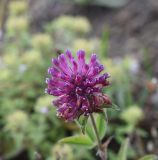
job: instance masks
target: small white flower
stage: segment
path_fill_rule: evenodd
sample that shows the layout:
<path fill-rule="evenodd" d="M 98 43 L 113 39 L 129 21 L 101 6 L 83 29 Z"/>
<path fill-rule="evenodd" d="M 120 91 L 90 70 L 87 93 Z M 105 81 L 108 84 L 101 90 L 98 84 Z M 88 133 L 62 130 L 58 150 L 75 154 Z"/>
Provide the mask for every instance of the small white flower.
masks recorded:
<path fill-rule="evenodd" d="M 20 64 L 19 68 L 19 72 L 22 73 L 24 73 L 27 69 L 27 65 L 25 64 Z"/>
<path fill-rule="evenodd" d="M 40 112 L 44 114 L 45 114 L 49 112 L 49 109 L 45 106 L 44 106 L 40 108 Z"/>
<path fill-rule="evenodd" d="M 137 74 L 140 68 L 140 65 L 138 60 L 134 59 L 133 59 L 130 65 L 130 69 L 132 73 Z"/>

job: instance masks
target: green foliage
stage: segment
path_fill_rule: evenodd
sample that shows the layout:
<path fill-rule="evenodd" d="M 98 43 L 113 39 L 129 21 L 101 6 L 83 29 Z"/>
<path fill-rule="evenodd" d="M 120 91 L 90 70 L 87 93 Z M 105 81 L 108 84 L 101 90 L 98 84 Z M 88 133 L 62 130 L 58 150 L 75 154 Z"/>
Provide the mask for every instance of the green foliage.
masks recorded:
<path fill-rule="evenodd" d="M 89 117 L 87 116 L 82 116 L 77 120 L 76 121 L 76 122 L 79 126 L 83 134 L 85 134 L 86 125 Z"/>
<path fill-rule="evenodd" d="M 91 3 L 93 4 L 102 6 L 106 6 L 115 8 L 120 7 L 126 4 L 127 0 L 97 0 L 99 1 L 95 0 Z"/>
<path fill-rule="evenodd" d="M 95 115 L 95 116 L 94 118 L 96 122 L 96 126 L 99 134 L 100 139 L 101 139 L 105 136 L 107 124 L 106 123 L 105 118 L 103 114 L 98 114 L 100 115 Z M 89 118 L 87 125 L 86 126 L 86 133 L 93 142 L 94 142 L 94 147 L 96 144 L 96 135 L 95 135 L 93 127 Z"/>
<path fill-rule="evenodd" d="M 105 117 L 102 113 L 101 115 L 97 116 L 96 121 L 96 125 L 101 139 L 105 136 L 107 124 L 106 123 Z"/>
<path fill-rule="evenodd" d="M 65 144 L 63 145 L 64 144 L 60 145 L 58 144 L 54 146 L 52 150 L 52 157 L 55 157 L 52 159 L 57 160 L 55 159 L 68 160 L 72 160 L 76 157 L 73 155 L 73 151 L 72 148 L 68 145 Z"/>
<path fill-rule="evenodd" d="M 145 50 L 144 48 L 142 53 L 144 54 L 142 54 L 143 58 L 144 71 L 145 70 L 149 79 L 150 78 L 152 77 L 152 64 L 150 56 L 148 49 L 145 48 Z"/>
<path fill-rule="evenodd" d="M 107 57 L 108 56 L 109 44 L 109 35 L 110 37 L 109 33 L 109 29 L 107 28 L 105 28 L 105 31 L 103 33 L 100 45 L 100 55 L 103 57 Z"/>
<path fill-rule="evenodd" d="M 48 24 L 48 29 L 50 29 L 50 32 L 52 27 L 52 30 L 60 31 L 65 30 L 69 31 L 73 33 L 74 31 L 74 34 L 85 34 L 89 32 L 90 32 L 91 28 L 91 26 L 89 22 L 86 18 L 78 16 L 77 17 L 69 16 L 62 16 L 60 17 L 54 21 L 53 21 L 51 25 L 50 23 L 50 27 Z M 79 24 L 81 25 L 78 25 Z"/>
<path fill-rule="evenodd" d="M 44 90 L 45 86 L 44 82 L 47 75 L 47 69 L 51 62 L 51 58 L 55 57 L 57 53 L 53 53 L 53 49 L 59 44 L 62 44 L 60 49 L 64 49 L 64 43 L 59 43 L 57 38 L 60 38 L 53 33 L 63 33 L 68 33 L 72 48 L 78 49 L 76 44 L 74 47 L 73 40 L 82 38 L 82 40 L 88 42 L 86 35 L 91 31 L 91 26 L 88 20 L 83 17 L 77 17 L 77 18 L 66 16 L 66 20 L 57 19 L 50 23 L 49 23 L 53 28 L 52 32 L 34 33 L 31 31 L 29 19 L 26 15 L 27 3 L 24 1 L 12 1 L 9 7 L 10 13 L 6 22 L 6 33 L 3 51 L 4 51 L 0 57 L 2 64 L 0 67 L 1 76 L 0 77 L 0 95 L 1 93 L 0 102 L 1 106 L 0 115 L 1 120 L 0 125 L 1 129 L 0 136 L 1 155 L 8 159 L 15 157 L 24 150 L 27 151 L 30 159 L 35 159 L 35 152 L 39 151 L 42 156 L 46 159 L 52 159 L 56 158 L 52 152 L 51 151 L 53 147 L 53 153 L 56 151 L 56 142 L 63 137 L 69 132 L 72 134 L 76 131 L 76 125 L 72 124 L 72 128 L 68 125 L 64 123 L 56 117 L 56 111 L 54 107 L 52 107 L 51 101 L 54 100 L 52 96 L 45 95 Z M 83 158 L 90 157 L 90 153 L 80 149 L 74 149 L 73 151 L 79 160 Z M 94 44 L 98 41 L 92 38 L 90 46 L 92 51 L 94 48 L 93 44 Z M 67 146 L 63 149 L 63 155 L 67 154 L 70 150 L 65 148 L 71 148 Z M 91 141 L 87 136 L 87 146 Z M 66 34 L 62 36 L 58 35 L 64 40 Z M 78 21 L 82 25 L 78 27 Z M 66 158 L 70 160 L 71 156 Z M 83 154 L 78 154 L 83 151 Z M 83 143 L 85 139 L 83 138 Z M 72 28 L 68 28 L 72 26 Z"/>
<path fill-rule="evenodd" d="M 147 155 L 143 157 L 138 160 L 157 160 L 158 157 L 155 155 Z"/>
<path fill-rule="evenodd" d="M 44 27 L 46 31 L 53 35 L 55 44 L 54 43 L 55 48 L 57 48 L 61 50 L 67 49 L 67 46 L 69 46 L 69 48 L 75 52 L 79 49 L 81 48 L 88 52 L 97 51 L 97 50 L 99 47 L 99 40 L 96 38 L 91 39 L 87 39 L 87 37 L 89 34 L 91 30 L 91 25 L 87 18 L 80 16 L 75 16 L 77 17 L 72 16 L 68 16 L 64 15 L 65 16 L 61 16 L 50 23 L 45 26 L 47 27 Z"/>
<path fill-rule="evenodd" d="M 47 34 L 45 32 L 45 34 L 40 33 L 35 35 L 32 37 L 32 46 L 36 49 L 40 51 L 45 53 L 46 51 L 46 53 L 51 51 L 53 45 L 53 41 L 51 37 Z"/>
<path fill-rule="evenodd" d="M 136 125 L 139 121 L 143 119 L 144 115 L 143 116 L 143 112 L 140 107 L 133 105 L 135 106 L 129 106 L 131 107 L 125 110 L 121 113 L 121 118 L 128 123 L 132 125 Z"/>
<path fill-rule="evenodd" d="M 27 31 L 28 27 L 28 22 L 26 18 L 27 17 L 22 17 L 23 16 L 19 17 L 10 17 L 7 21 L 6 25 L 7 31 L 8 36 L 11 37 L 16 35 L 20 35 L 25 32 Z"/>
<path fill-rule="evenodd" d="M 119 156 L 120 160 L 124 160 L 128 158 L 130 154 L 128 149 L 128 140 L 125 139 L 125 135 L 130 135 L 134 132 L 141 137 L 147 137 L 148 135 L 145 131 L 137 126 L 144 116 L 144 114 L 140 108 L 143 107 L 147 94 L 147 90 L 143 89 L 140 103 L 135 100 L 132 92 L 133 84 L 137 83 L 137 76 L 132 67 L 137 62 L 135 58 L 126 56 L 121 59 L 112 59 L 108 58 L 109 37 L 110 33 L 108 29 L 104 32 L 102 38 L 93 37 L 89 34 L 92 30 L 91 25 L 87 18 L 79 16 L 62 16 L 43 26 L 43 32 L 38 33 L 31 30 L 29 19 L 26 14 L 27 10 L 27 5 L 26 1 L 15 0 L 11 2 L 9 6 L 9 14 L 6 20 L 6 32 L 3 43 L 3 49 L 0 55 L 0 108 L 0 138 L 1 156 L 5 159 L 10 159 L 14 158 L 23 151 L 27 151 L 30 160 L 35 158 L 35 152 L 37 151 L 47 160 L 55 160 L 60 157 L 63 160 L 69 160 L 73 159 L 80 160 L 94 159 L 90 151 L 82 148 L 92 148 L 96 146 L 96 137 L 89 117 L 80 117 L 78 123 L 82 131 L 85 135 L 78 135 L 78 127 L 73 123 L 67 124 L 56 117 L 56 111 L 51 102 L 54 97 L 43 94 L 45 86 L 44 81 L 47 76 L 46 72 L 51 63 L 51 58 L 56 57 L 55 48 L 62 51 L 67 48 L 71 49 L 75 52 L 80 48 L 85 49 L 88 54 L 86 58 L 93 52 L 99 53 L 100 59 L 106 67 L 106 71 L 111 74 L 111 78 L 112 86 L 104 90 L 105 93 L 113 97 L 113 102 L 120 107 L 120 112 L 116 105 L 107 109 L 110 121 L 108 128 L 105 119 L 105 115 L 94 115 L 100 138 L 103 140 L 112 135 L 119 145 L 123 142 L 119 155 L 109 150 L 110 158 L 116 160 Z M 133 158 L 140 155 L 133 149 Z M 72 136 L 59 140 L 67 135 Z M 73 144 L 80 147 L 75 147 L 67 144 Z M 148 57 L 143 60 L 146 63 Z M 152 156 L 146 156 L 150 160 Z M 119 124 L 120 120 L 124 124 Z M 56 143 L 60 140 L 61 144 Z M 150 63 L 147 63 L 147 69 Z M 62 143 L 67 143 L 66 145 Z"/>
<path fill-rule="evenodd" d="M 82 160 L 87 160 L 89 159 L 94 160 L 94 157 L 87 152 L 87 148 L 80 146 L 77 147 L 77 145 L 75 148 L 74 144 L 72 148 L 72 145 L 65 144 L 61 143 L 60 145 L 59 143 L 57 144 L 52 147 L 50 157 L 49 156 L 47 160 L 55 160 L 59 159 L 64 160 L 79 160 L 84 159 Z"/>
<path fill-rule="evenodd" d="M 59 142 L 60 143 L 72 144 L 79 145 L 85 147 L 91 148 L 93 146 L 93 142 L 92 141 L 88 136 L 84 135 L 76 135 L 78 136 L 73 136 L 61 139 Z"/>
<path fill-rule="evenodd" d="M 105 6 L 115 8 L 120 7 L 124 5 L 129 1 L 127 0 L 91 0 L 93 1 L 87 0 L 76 0 L 74 1 L 80 4 L 89 5 L 94 5 Z"/>
<path fill-rule="evenodd" d="M 9 5 L 9 7 L 10 15 L 15 16 L 20 15 L 25 13 L 27 9 L 27 3 L 24 1 L 11 1 Z"/>
<path fill-rule="evenodd" d="M 122 144 L 117 157 L 118 157 L 117 160 L 127 160 L 127 154 L 129 142 L 129 139 L 126 139 Z"/>
<path fill-rule="evenodd" d="M 97 52 L 99 49 L 99 43 L 100 43 L 99 39 L 96 38 L 92 39 L 87 39 L 89 40 L 82 38 L 77 38 L 73 41 L 72 46 L 73 50 L 76 51 L 80 49 L 81 48 L 85 50 L 87 53 L 89 58 L 89 54 L 93 52 Z"/>

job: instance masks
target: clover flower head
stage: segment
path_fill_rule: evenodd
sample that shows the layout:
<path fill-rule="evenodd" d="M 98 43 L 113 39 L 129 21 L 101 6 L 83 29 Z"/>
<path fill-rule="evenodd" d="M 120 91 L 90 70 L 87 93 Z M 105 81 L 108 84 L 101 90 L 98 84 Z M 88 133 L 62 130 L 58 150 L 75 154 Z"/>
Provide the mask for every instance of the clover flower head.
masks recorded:
<path fill-rule="evenodd" d="M 87 116 L 91 113 L 96 112 L 103 112 L 103 105 L 111 105 L 111 101 L 107 95 L 103 94 L 102 89 L 110 84 L 108 80 L 106 80 L 110 77 L 108 73 L 100 74 L 104 69 L 103 65 L 100 64 L 97 58 L 96 54 L 92 54 L 89 63 L 86 63 L 85 58 L 85 51 L 80 49 L 77 53 L 77 60 L 73 57 L 71 52 L 67 49 L 66 54 L 62 54 L 56 59 L 52 59 L 52 66 L 48 69 L 48 73 L 52 76 L 46 79 L 47 87 L 46 92 L 51 95 L 58 97 L 53 103 L 57 108 L 57 115 L 62 118 L 68 121 L 71 121 L 78 118 L 82 115 Z"/>

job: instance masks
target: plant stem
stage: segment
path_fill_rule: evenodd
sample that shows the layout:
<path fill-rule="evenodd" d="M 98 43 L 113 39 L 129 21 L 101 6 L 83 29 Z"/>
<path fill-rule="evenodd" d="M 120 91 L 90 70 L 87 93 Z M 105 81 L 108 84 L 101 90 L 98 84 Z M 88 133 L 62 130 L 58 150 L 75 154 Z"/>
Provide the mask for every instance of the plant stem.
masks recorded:
<path fill-rule="evenodd" d="M 90 116 L 93 128 L 94 128 L 94 132 L 95 132 L 98 144 L 98 146 L 99 152 L 98 152 L 101 159 L 102 160 L 106 160 L 104 151 L 103 150 L 101 142 L 98 131 L 96 125 L 94 118 L 92 114 L 90 114 Z"/>

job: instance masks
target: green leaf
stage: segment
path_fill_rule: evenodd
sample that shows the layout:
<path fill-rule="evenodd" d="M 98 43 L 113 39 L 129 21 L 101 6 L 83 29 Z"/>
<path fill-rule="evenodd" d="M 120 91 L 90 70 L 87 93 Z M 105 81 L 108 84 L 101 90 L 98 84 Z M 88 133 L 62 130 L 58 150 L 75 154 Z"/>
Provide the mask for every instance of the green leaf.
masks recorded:
<path fill-rule="evenodd" d="M 123 144 L 122 142 L 122 144 L 119 151 L 118 155 L 118 159 L 116 160 L 127 160 L 127 152 L 129 143 L 129 139 L 127 138 L 124 142 Z"/>
<path fill-rule="evenodd" d="M 86 127 L 86 133 L 89 138 L 94 142 L 96 141 L 96 135 L 94 133 L 93 127 L 90 121 L 90 118 L 89 120 Z"/>
<path fill-rule="evenodd" d="M 103 114 L 99 114 L 96 119 L 96 124 L 99 134 L 100 139 L 101 139 L 105 136 L 106 130 L 106 123 L 105 118 Z"/>
<path fill-rule="evenodd" d="M 81 129 L 82 133 L 85 134 L 86 125 L 88 120 L 88 116 L 82 116 L 77 120 L 76 121 L 76 122 Z"/>
<path fill-rule="evenodd" d="M 93 114 L 96 124 L 97 129 L 99 134 L 100 139 L 102 139 L 104 136 L 106 132 L 106 123 L 105 118 L 103 114 Z M 89 119 L 87 124 L 86 127 L 86 133 L 90 139 L 94 142 L 96 142 L 96 136 L 94 132 L 94 128 L 93 127 L 90 119 Z"/>
<path fill-rule="evenodd" d="M 119 111 L 120 109 L 121 108 L 117 105 L 113 103 L 112 104 L 112 108 L 115 110 Z"/>
<path fill-rule="evenodd" d="M 100 46 L 100 51 L 101 57 L 105 58 L 105 56 L 106 58 L 108 53 L 109 47 L 109 28 L 106 27 L 104 32 L 103 33 L 103 34 Z"/>
<path fill-rule="evenodd" d="M 143 157 L 138 160 L 157 160 L 158 157 L 155 155 L 147 155 Z"/>
<path fill-rule="evenodd" d="M 93 146 L 93 143 L 89 137 L 85 135 L 76 135 L 78 136 L 73 136 L 64 138 L 60 140 L 59 139 L 59 143 L 63 143 L 70 144 L 78 145 L 90 148 Z"/>

